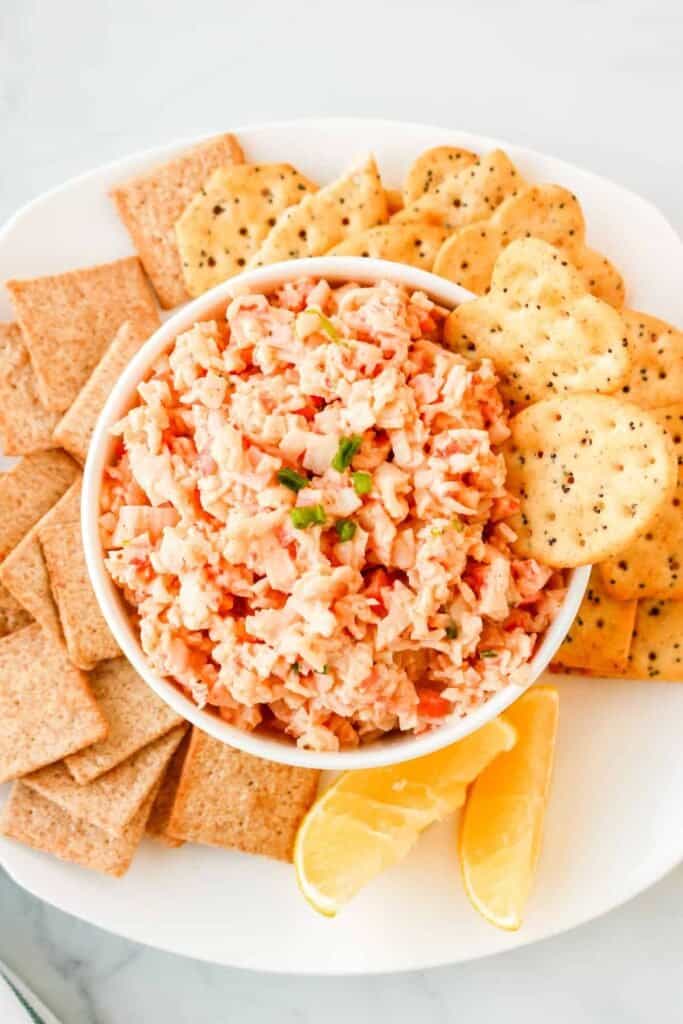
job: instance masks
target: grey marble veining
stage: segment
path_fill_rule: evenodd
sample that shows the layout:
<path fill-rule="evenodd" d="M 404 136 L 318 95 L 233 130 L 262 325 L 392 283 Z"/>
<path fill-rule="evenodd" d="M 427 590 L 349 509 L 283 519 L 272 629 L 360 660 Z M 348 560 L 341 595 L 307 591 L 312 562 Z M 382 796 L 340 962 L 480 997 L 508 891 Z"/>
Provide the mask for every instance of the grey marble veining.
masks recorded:
<path fill-rule="evenodd" d="M 279 0 L 181 2 L 144 0 L 1 0 L 0 5 L 0 221 L 35 195 L 71 176 L 137 149 L 246 122 L 320 114 L 359 114 L 441 123 L 513 140 L 563 157 L 617 180 L 654 201 L 679 231 L 683 228 L 683 139 L 679 126 L 683 87 L 683 7 L 675 0 L 580 0 L 552 5 L 536 0 L 476 0 L 356 0 L 283 3 Z M 26 895 L 0 872 L 0 956 L 31 984 L 65 1024 L 187 1024 L 223 1022 L 297 1024 L 379 1020 L 484 1023 L 500 1017 L 511 1024 L 680 1021 L 683 872 L 682 868 L 620 910 L 561 937 L 493 959 L 423 973 L 353 980 L 285 978 L 214 967 L 140 947 L 75 920 Z"/>

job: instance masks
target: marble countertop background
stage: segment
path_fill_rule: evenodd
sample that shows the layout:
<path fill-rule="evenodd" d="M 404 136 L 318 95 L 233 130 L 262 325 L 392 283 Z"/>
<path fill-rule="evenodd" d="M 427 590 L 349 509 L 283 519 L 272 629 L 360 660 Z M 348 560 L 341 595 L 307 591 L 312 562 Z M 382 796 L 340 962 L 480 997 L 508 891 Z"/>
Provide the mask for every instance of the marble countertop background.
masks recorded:
<path fill-rule="evenodd" d="M 38 193 L 92 166 L 161 142 L 254 121 L 324 114 L 380 116 L 439 123 L 517 141 L 586 166 L 639 192 L 657 204 L 679 232 L 683 230 L 683 137 L 679 129 L 683 89 L 683 7 L 675 0 L 571 0 L 551 5 L 538 0 L 459 2 L 455 0 L 346 0 L 342 3 L 268 0 L 239 4 L 225 0 L 115 0 L 1 0 L 0 11 L 0 222 Z M 421 973 L 364 979 L 311 979 L 268 976 L 205 965 L 140 947 L 70 918 L 20 891 L 0 870 L 0 956 L 28 981 L 65 1024 L 178 1024 L 238 1020 L 243 1024 L 391 1019 L 429 1023 L 459 1018 L 478 1024 L 504 1012 L 509 1022 L 569 1024 L 680 1020 L 683 867 L 621 909 L 561 937 L 493 959 Z"/>

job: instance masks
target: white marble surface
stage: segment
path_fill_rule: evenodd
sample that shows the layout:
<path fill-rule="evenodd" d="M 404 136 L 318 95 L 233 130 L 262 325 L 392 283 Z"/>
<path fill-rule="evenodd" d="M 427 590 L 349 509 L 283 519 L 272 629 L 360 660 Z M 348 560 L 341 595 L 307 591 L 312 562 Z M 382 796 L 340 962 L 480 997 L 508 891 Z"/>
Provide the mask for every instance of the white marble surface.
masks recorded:
<path fill-rule="evenodd" d="M 363 114 L 443 123 L 518 141 L 588 166 L 638 191 L 656 203 L 680 231 L 683 227 L 683 142 L 678 124 L 683 93 L 683 8 L 674 0 L 582 0 L 552 5 L 536 0 L 460 3 L 450 0 L 346 0 L 342 3 L 269 0 L 182 3 L 178 0 L 1 0 L 0 15 L 0 220 L 41 191 L 91 166 L 155 143 L 247 122 L 316 114 Z M 680 951 L 683 934 L 683 868 L 659 885 L 603 919 L 546 943 L 482 962 L 401 977 L 345 980 L 278 978 L 208 966 L 142 948 L 71 919 L 28 896 L 0 874 L 0 955 L 33 986 L 66 1024 L 136 1024 L 240 1020 L 245 1022 L 389 1019 L 434 1022 L 459 1017 L 476 1024 L 504 1011 L 512 1022 L 662 1022 L 680 1020 Z"/>

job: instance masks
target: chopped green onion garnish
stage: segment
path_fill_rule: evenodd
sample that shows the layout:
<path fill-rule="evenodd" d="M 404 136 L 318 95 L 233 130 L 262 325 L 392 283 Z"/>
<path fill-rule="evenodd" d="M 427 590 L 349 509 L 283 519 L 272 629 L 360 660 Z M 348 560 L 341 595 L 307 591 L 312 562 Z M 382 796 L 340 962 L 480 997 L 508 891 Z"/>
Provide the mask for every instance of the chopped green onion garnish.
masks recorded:
<path fill-rule="evenodd" d="M 448 639 L 453 639 L 457 638 L 458 634 L 458 627 L 454 624 L 450 624 L 452 625 L 447 626 L 445 630 L 446 635 Z"/>
<path fill-rule="evenodd" d="M 312 525 L 323 525 L 326 521 L 325 511 L 322 505 L 316 504 L 317 505 L 301 506 L 290 509 L 290 516 L 293 526 L 298 529 L 306 528 Z"/>
<path fill-rule="evenodd" d="M 301 673 L 300 672 L 300 667 L 298 661 L 295 661 L 291 666 L 292 671 L 293 671 L 297 674 Z"/>
<path fill-rule="evenodd" d="M 353 521 L 349 519 L 340 519 L 335 524 L 335 529 L 339 537 L 340 541 L 344 542 L 352 540 L 357 530 L 357 524 Z"/>
<path fill-rule="evenodd" d="M 310 307 L 304 310 L 304 314 L 315 314 L 319 318 L 320 324 L 320 330 L 327 335 L 330 340 L 335 341 L 339 341 L 341 336 L 339 332 L 329 318 L 320 310 L 316 307 Z"/>
<path fill-rule="evenodd" d="M 430 528 L 431 535 L 436 537 L 441 536 L 444 532 L 444 528 L 439 526 L 434 527 Z"/>
<path fill-rule="evenodd" d="M 328 666 L 327 664 L 324 664 L 322 670 L 322 674 L 328 674 L 329 671 Z"/>
<path fill-rule="evenodd" d="M 485 650 L 480 652 L 480 656 L 483 658 L 494 658 L 498 656 L 498 652 L 494 650 Z"/>
<path fill-rule="evenodd" d="M 360 448 L 362 443 L 362 437 L 358 435 L 352 435 L 349 437 L 343 437 L 340 439 L 338 449 L 331 462 L 332 467 L 339 472 L 344 472 L 350 465 L 353 458 Z"/>
<path fill-rule="evenodd" d="M 277 472 L 277 478 L 278 482 L 296 493 L 307 486 L 309 482 L 307 478 L 293 469 L 285 467 Z"/>
<path fill-rule="evenodd" d="M 451 520 L 451 524 L 453 528 L 457 530 L 458 532 L 462 532 L 464 528 L 464 525 L 461 519 L 456 517 Z"/>
<path fill-rule="evenodd" d="M 352 481 L 355 492 L 360 496 L 365 495 L 371 492 L 373 482 L 372 477 L 369 473 L 362 471 L 356 471 L 352 473 Z"/>

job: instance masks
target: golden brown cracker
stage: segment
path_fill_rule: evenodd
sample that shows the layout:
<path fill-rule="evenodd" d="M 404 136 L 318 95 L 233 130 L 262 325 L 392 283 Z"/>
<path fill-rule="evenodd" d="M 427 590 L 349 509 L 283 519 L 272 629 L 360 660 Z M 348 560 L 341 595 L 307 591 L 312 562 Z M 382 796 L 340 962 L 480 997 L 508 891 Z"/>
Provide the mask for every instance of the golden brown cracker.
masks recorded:
<path fill-rule="evenodd" d="M 495 150 L 484 155 L 458 173 L 445 176 L 440 183 L 413 201 L 391 219 L 393 223 L 425 222 L 439 224 L 450 231 L 486 218 L 507 198 L 515 194 L 526 185 L 524 180 L 508 156 L 501 150 Z"/>
<path fill-rule="evenodd" d="M 622 601 L 638 598 L 683 599 L 683 402 L 650 411 L 652 416 L 668 434 L 677 454 L 678 468 L 677 486 L 672 496 L 643 533 L 630 545 L 600 565 L 603 584 L 607 592 L 614 598 Z"/>
<path fill-rule="evenodd" d="M 403 207 L 403 199 L 401 191 L 397 189 L 385 189 L 385 193 L 387 206 L 388 215 L 391 216 L 400 211 Z"/>
<path fill-rule="evenodd" d="M 64 451 L 52 450 L 28 455 L 6 472 L 0 475 L 0 563 L 9 553 L 34 524 L 51 508 L 78 476 L 78 466 Z"/>
<path fill-rule="evenodd" d="M 118 211 L 164 308 L 177 306 L 188 298 L 176 243 L 175 224 L 187 205 L 217 168 L 243 163 L 243 155 L 237 139 L 231 134 L 223 134 L 209 139 L 181 153 L 167 162 L 116 186 L 110 191 Z"/>
<path fill-rule="evenodd" d="M 584 391 L 615 392 L 629 374 L 630 358 L 621 318 L 614 308 L 588 294 L 580 277 L 558 250 L 540 240 L 527 239 L 514 242 L 504 249 L 496 261 L 489 294 L 462 304 L 450 314 L 446 323 L 445 337 L 448 344 L 470 360 L 491 359 L 500 377 L 500 388 L 508 402 L 518 408 L 550 396 Z"/>
<path fill-rule="evenodd" d="M 631 371 L 622 388 L 623 395 L 641 407 L 650 409 L 672 404 L 683 400 L 683 332 L 663 321 L 644 313 L 632 310 L 623 310 L 622 317 L 632 357 Z"/>
<path fill-rule="evenodd" d="M 120 835 L 133 818 L 152 791 L 157 789 L 169 761 L 187 729 L 184 724 L 155 740 L 109 771 L 86 785 L 76 783 L 62 761 L 48 765 L 22 778 L 24 784 L 59 806 L 70 815 L 113 834 Z"/>
<path fill-rule="evenodd" d="M 625 302 L 626 292 L 625 282 L 621 274 L 606 256 L 584 245 L 581 250 L 572 254 L 572 261 L 590 293 L 608 303 L 618 310 L 622 310 Z"/>
<path fill-rule="evenodd" d="M 74 664 L 85 670 L 91 669 L 97 662 L 116 657 L 120 651 L 105 621 L 89 580 L 82 543 L 80 523 L 74 522 L 39 525 L 38 534 L 48 572 L 52 594 L 59 613 L 60 623 L 69 655 Z"/>
<path fill-rule="evenodd" d="M 249 266 L 259 266 L 287 259 L 323 255 L 347 238 L 386 221 L 388 216 L 386 197 L 375 161 L 371 156 L 363 163 L 354 167 L 332 183 L 312 194 L 306 195 L 301 202 L 282 213 L 251 261 Z"/>
<path fill-rule="evenodd" d="M 511 436 L 505 451 L 508 474 L 507 485 L 520 502 L 520 509 L 507 522 L 518 535 L 515 551 L 554 567 L 568 567 L 599 562 L 624 549 L 646 530 L 671 497 L 677 478 L 676 456 L 669 438 L 652 414 L 611 396 L 584 393 L 538 402 L 511 419 Z"/>
<path fill-rule="evenodd" d="M 164 775 L 146 825 L 146 834 L 157 841 L 170 848 L 176 848 L 182 845 L 184 841 L 171 836 L 168 830 L 168 826 L 173 808 L 192 732 L 188 731 L 172 756 Z"/>
<path fill-rule="evenodd" d="M 46 630 L 63 640 L 58 613 L 52 595 L 48 573 L 39 539 L 39 531 L 42 526 L 63 522 L 78 521 L 80 512 L 81 480 L 79 476 L 58 501 L 27 533 L 0 565 L 0 580 L 21 606 Z"/>
<path fill-rule="evenodd" d="M 593 567 L 587 590 L 575 619 L 565 639 L 553 659 L 554 663 L 569 669 L 578 669 L 594 675 L 609 676 L 622 673 L 627 669 L 636 613 L 636 601 L 618 601 L 610 597 L 603 587 L 599 568 Z"/>
<path fill-rule="evenodd" d="M 22 339 L 19 327 L 14 323 L 0 323 L 0 435 L 5 455 L 17 456 L 56 447 L 51 434 L 58 419 L 58 414 L 44 409 L 38 400 L 35 376 L 26 347 Z"/>
<path fill-rule="evenodd" d="M 645 601 L 639 601 L 627 675 L 636 679 L 675 682 L 683 681 L 683 601 Z"/>
<path fill-rule="evenodd" d="M 35 374 L 37 391 L 42 404 L 51 411 L 63 412 L 71 406 L 121 324 L 126 320 L 135 321 L 143 332 L 156 324 L 158 315 L 154 297 L 137 258 L 131 257 L 112 262 L 48 276 L 7 282 L 7 286 Z"/>
<path fill-rule="evenodd" d="M 403 199 L 402 205 L 409 206 L 422 196 L 435 190 L 447 179 L 459 176 L 461 172 L 478 161 L 477 154 L 463 148 L 451 146 L 438 146 L 425 151 L 413 162 L 406 175 L 402 189 Z"/>
<path fill-rule="evenodd" d="M 170 834 L 180 839 L 235 849 L 291 861 L 294 840 L 299 824 L 315 797 L 319 772 L 262 760 L 232 748 L 194 728 L 168 828 Z"/>
<path fill-rule="evenodd" d="M 71 664 L 63 647 L 35 623 L 0 640 L 0 781 L 16 778 L 61 758 L 103 738 L 107 731 L 107 724 L 88 685 L 87 678 Z"/>
<path fill-rule="evenodd" d="M 127 365 L 158 325 L 158 321 L 152 326 L 149 320 L 141 331 L 141 325 L 126 320 L 119 328 L 107 349 L 73 403 L 54 428 L 53 440 L 81 463 L 85 462 L 95 426 L 100 413 L 113 387 Z"/>
<path fill-rule="evenodd" d="M 420 224 L 395 225 L 389 224 L 369 229 L 335 246 L 330 252 L 329 256 L 358 256 L 378 258 L 415 266 L 430 272 L 437 254 L 447 234 L 446 230 L 436 225 Z"/>
<path fill-rule="evenodd" d="M 89 675 L 90 686 L 109 727 L 106 738 L 66 759 L 66 765 L 72 777 L 81 785 L 87 784 L 115 767 L 154 740 L 164 735 L 182 722 L 182 718 L 153 692 L 124 657 L 100 662 Z"/>
<path fill-rule="evenodd" d="M 289 164 L 243 164 L 218 169 L 189 203 L 176 223 L 176 238 L 186 287 L 191 296 L 197 296 L 243 270 L 254 255 L 284 210 L 297 204 L 304 196 L 315 192 L 318 188 Z"/>
<path fill-rule="evenodd" d="M 6 836 L 64 860 L 117 877 L 122 876 L 129 868 L 136 850 L 143 836 L 145 824 L 155 796 L 153 791 L 121 835 L 114 835 L 70 815 L 57 805 L 19 781 L 14 785 L 10 797 L 0 815 L 0 833 Z"/>

